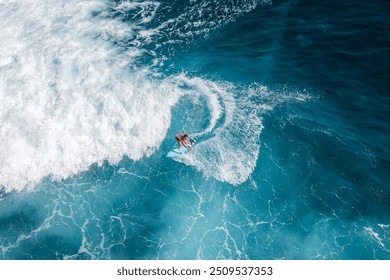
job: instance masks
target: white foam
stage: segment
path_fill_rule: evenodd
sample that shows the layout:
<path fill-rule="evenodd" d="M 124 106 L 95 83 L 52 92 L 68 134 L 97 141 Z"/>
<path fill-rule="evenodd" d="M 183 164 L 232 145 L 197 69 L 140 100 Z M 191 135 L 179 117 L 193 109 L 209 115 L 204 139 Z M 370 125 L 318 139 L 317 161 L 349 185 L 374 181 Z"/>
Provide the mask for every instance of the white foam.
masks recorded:
<path fill-rule="evenodd" d="M 172 18 L 161 22 L 161 24 L 153 29 L 153 34 L 160 34 L 154 39 L 169 37 L 169 40 L 159 41 L 156 45 L 157 48 L 169 44 L 180 45 L 181 43 L 188 44 L 195 38 L 200 37 L 208 37 L 214 31 L 226 24 L 235 20 L 240 16 L 255 9 L 259 5 L 268 5 L 273 2 L 269 0 L 249 0 L 231 1 L 209 0 L 197 0 L 193 1 L 189 1 L 188 5 L 172 5 L 178 15 L 176 18 Z M 136 9 L 138 4 L 129 4 L 125 1 L 127 9 Z M 145 10 L 153 10 L 153 6 L 156 6 L 154 2 L 145 1 L 141 3 L 149 3 L 149 8 Z M 146 8 L 141 9 L 136 10 L 142 12 Z M 144 37 L 151 39 L 151 36 L 147 37 Z M 170 48 L 170 52 L 174 51 Z"/>
<path fill-rule="evenodd" d="M 136 13 L 133 17 L 139 16 L 141 18 L 140 23 L 147 23 L 151 21 L 155 16 L 157 10 L 160 5 L 160 3 L 155 1 L 146 1 L 140 2 L 128 1 L 124 0 L 118 5 L 114 8 L 115 10 L 123 12 L 125 16 L 128 12 L 130 12 L 135 11 Z"/>
<path fill-rule="evenodd" d="M 93 12 L 103 12 L 107 9 L 106 1 L 45 1 L 1 1 L 0 8 L 0 86 L 0 183 L 7 190 L 31 187 L 47 176 L 57 179 L 63 179 L 86 169 L 92 164 L 108 160 L 112 163 L 116 163 L 125 155 L 136 160 L 146 155 L 150 155 L 161 143 L 170 124 L 170 109 L 182 94 L 173 80 L 155 81 L 148 77 L 148 71 L 130 71 L 129 66 L 142 50 L 138 49 L 131 49 L 125 52 L 113 47 L 111 38 L 121 40 L 133 34 L 133 29 L 119 20 L 102 17 L 97 19 L 92 16 Z"/>
<path fill-rule="evenodd" d="M 210 120 L 209 124 L 207 128 L 200 132 L 190 134 L 194 137 L 198 137 L 208 133 L 212 131 L 215 127 L 218 121 L 221 117 L 223 113 L 223 110 L 220 103 L 220 96 L 223 96 L 223 93 L 220 88 L 217 84 L 197 77 L 191 79 L 183 75 L 180 75 L 175 78 L 181 81 L 180 83 L 185 85 L 186 90 L 189 91 L 190 95 L 194 98 L 201 96 L 206 96 L 207 100 L 208 109 L 210 113 Z"/>
<path fill-rule="evenodd" d="M 248 88 L 242 87 L 241 88 L 228 83 L 217 83 L 198 78 L 189 81 L 194 90 L 208 97 L 211 117 L 210 123 L 205 130 L 195 136 L 201 136 L 209 134 L 207 140 L 198 142 L 192 151 L 181 157 L 175 158 L 176 160 L 195 167 L 200 170 L 207 176 L 236 185 L 243 183 L 249 178 L 255 167 L 260 153 L 260 137 L 263 126 L 261 116 L 268 112 L 280 104 L 287 102 L 300 102 L 308 100 L 309 96 L 302 93 L 297 93 L 281 90 L 272 90 L 262 85 L 254 84 Z"/>
<path fill-rule="evenodd" d="M 371 236 L 381 247 L 385 249 L 386 248 L 383 242 L 378 233 L 374 231 L 372 227 L 364 227 L 365 232 Z"/>
<path fill-rule="evenodd" d="M 235 185 L 239 184 L 245 181 L 252 172 L 256 164 L 260 147 L 259 138 L 262 127 L 261 118 L 257 115 L 251 115 L 249 103 L 245 103 L 237 104 L 234 95 L 234 91 L 229 84 L 217 83 L 197 78 L 186 80 L 188 86 L 200 94 L 206 95 L 208 99 L 208 105 L 210 109 L 210 123 L 204 131 L 198 134 L 198 136 L 211 133 L 211 137 L 197 144 L 193 151 L 182 157 L 177 158 L 178 161 L 194 166 L 203 172 L 207 176 L 211 176 L 219 180 L 228 182 Z M 216 125 L 222 116 L 224 117 L 220 125 Z"/>
<path fill-rule="evenodd" d="M 136 68 L 134 61 L 146 51 L 141 47 L 159 33 L 169 34 L 179 28 L 179 36 L 193 37 L 197 31 L 215 28 L 238 15 L 253 9 L 259 1 L 246 1 L 243 8 L 235 4 L 208 26 L 197 25 L 198 10 L 203 8 L 203 2 L 197 3 L 177 18 L 170 19 L 153 29 L 146 29 L 141 25 L 151 21 L 160 3 L 150 1 L 140 2 L 124 1 L 117 6 L 109 7 L 110 2 L 102 0 L 70 0 L 44 1 L 0 0 L 0 184 L 6 191 L 32 188 L 44 178 L 48 176 L 55 180 L 60 180 L 88 169 L 91 164 L 101 164 L 105 159 L 115 165 L 125 154 L 134 160 L 150 155 L 159 147 L 170 125 L 171 108 L 183 94 L 207 96 L 210 118 L 209 124 L 200 134 L 210 137 L 197 145 L 195 150 L 186 157 L 178 159 L 201 170 L 205 175 L 234 184 L 240 184 L 247 179 L 255 167 L 260 151 L 261 113 L 274 107 L 273 103 L 263 102 L 254 97 L 271 95 L 267 89 L 256 85 L 253 89 L 238 89 L 227 83 L 214 82 L 199 78 L 189 78 L 184 75 L 155 80 L 146 68 Z M 112 18 L 109 11 L 112 7 L 123 14 L 138 11 L 138 19 L 126 24 L 119 18 Z M 185 34 L 186 26 L 179 25 L 193 19 L 190 34 Z M 204 12 L 211 11 L 218 6 L 219 1 L 213 1 L 210 6 L 206 6 Z M 121 49 L 118 42 L 132 42 Z M 194 18 L 186 18 L 194 12 Z"/>

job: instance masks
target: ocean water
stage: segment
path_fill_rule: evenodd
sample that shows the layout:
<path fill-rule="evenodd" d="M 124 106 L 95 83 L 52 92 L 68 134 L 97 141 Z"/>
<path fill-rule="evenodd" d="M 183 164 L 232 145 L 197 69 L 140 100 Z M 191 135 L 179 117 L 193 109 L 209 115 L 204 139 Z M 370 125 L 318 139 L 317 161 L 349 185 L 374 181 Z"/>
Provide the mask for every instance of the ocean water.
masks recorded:
<path fill-rule="evenodd" d="M 0 259 L 390 259 L 390 78 L 390 3 L 385 1 L 239 0 L 164 0 L 153 1 L 71 0 L 46 1 L 0 0 Z M 192 152 L 173 160 L 164 156 L 175 143 L 174 134 L 186 130 L 198 141 Z"/>

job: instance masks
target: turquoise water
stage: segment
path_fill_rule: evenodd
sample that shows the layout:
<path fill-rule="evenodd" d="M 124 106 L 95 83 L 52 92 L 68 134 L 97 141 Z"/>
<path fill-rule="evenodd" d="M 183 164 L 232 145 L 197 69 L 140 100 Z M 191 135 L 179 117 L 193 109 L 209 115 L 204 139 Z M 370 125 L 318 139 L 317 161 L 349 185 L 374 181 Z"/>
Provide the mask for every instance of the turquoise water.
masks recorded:
<path fill-rule="evenodd" d="M 390 39 L 388 35 L 390 5 L 380 1 L 346 3 L 338 1 L 158 1 L 36 1 L 32 4 L 25 1 L 0 1 L 0 112 L 0 259 L 390 259 L 389 92 Z M 165 157 L 178 131 L 187 131 L 198 141 L 192 152 L 175 160 Z"/>

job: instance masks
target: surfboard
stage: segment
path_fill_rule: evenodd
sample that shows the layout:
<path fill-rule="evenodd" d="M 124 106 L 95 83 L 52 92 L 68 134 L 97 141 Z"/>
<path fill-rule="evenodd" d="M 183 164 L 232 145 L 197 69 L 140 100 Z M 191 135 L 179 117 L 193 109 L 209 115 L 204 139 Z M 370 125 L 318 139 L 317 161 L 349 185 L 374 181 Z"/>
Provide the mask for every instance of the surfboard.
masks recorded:
<path fill-rule="evenodd" d="M 173 149 L 168 152 L 166 156 L 171 158 L 179 156 L 184 154 L 188 152 L 189 151 L 186 147 L 182 146 L 181 146 L 179 150 L 177 143 Z M 189 142 L 192 144 L 188 147 L 193 147 L 196 141 L 193 139 L 189 138 Z"/>

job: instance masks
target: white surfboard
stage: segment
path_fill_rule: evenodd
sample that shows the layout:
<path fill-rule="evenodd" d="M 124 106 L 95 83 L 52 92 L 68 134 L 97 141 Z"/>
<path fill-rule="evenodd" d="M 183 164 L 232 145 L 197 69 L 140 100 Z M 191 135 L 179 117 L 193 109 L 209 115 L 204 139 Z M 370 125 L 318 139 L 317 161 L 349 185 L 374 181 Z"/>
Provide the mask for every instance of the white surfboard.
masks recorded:
<path fill-rule="evenodd" d="M 177 143 L 174 148 L 168 152 L 166 156 L 171 158 L 179 156 L 184 154 L 189 151 L 188 150 L 186 147 L 182 146 L 181 146 L 179 150 Z M 193 139 L 189 138 L 189 142 L 192 144 L 188 147 L 193 147 L 196 141 Z"/>

